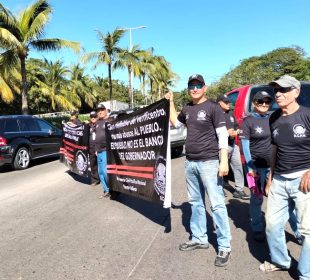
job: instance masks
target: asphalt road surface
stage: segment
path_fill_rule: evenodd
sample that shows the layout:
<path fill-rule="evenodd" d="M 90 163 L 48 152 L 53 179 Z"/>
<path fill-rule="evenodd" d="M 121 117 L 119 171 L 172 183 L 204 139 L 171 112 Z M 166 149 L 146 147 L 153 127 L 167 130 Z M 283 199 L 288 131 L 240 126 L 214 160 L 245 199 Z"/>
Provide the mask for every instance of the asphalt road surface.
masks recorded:
<path fill-rule="evenodd" d="M 254 243 L 249 229 L 248 202 L 233 199 L 231 194 L 232 188 L 227 189 L 228 195 L 226 199 L 232 233 L 232 257 L 229 266 L 222 268 L 214 267 L 214 261 L 216 254 L 216 237 L 213 231 L 213 225 L 209 214 L 209 239 L 211 246 L 206 250 L 196 250 L 188 252 L 180 252 L 177 245 L 188 240 L 190 209 L 187 199 L 184 175 L 184 156 L 172 160 L 172 209 L 163 209 L 161 206 L 121 194 L 116 201 L 105 199 L 98 199 L 102 191 L 100 185 L 93 187 L 84 180 L 67 172 L 67 168 L 56 160 L 49 160 L 38 162 L 25 171 L 14 171 L 0 166 L 0 279 L 28 280 L 33 279 L 47 280 L 66 279 L 127 279 L 142 280 L 161 279 L 165 280 L 212 279 L 296 279 L 296 267 L 287 272 L 276 272 L 266 275 L 258 270 L 259 264 L 268 258 L 267 243 Z M 287 244 L 293 259 L 298 259 L 300 247 L 287 227 Z M 206 201 L 208 212 L 210 213 L 209 202 Z"/>

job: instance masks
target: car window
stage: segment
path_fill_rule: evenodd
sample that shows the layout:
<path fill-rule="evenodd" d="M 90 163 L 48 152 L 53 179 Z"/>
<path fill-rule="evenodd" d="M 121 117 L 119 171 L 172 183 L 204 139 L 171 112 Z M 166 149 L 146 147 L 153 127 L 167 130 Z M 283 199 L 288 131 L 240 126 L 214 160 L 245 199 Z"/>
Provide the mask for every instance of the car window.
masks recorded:
<path fill-rule="evenodd" d="M 4 131 L 7 132 L 18 132 L 20 131 L 19 126 L 17 120 L 18 119 L 7 119 L 5 120 L 5 124 Z"/>
<path fill-rule="evenodd" d="M 301 91 L 299 97 L 297 99 L 298 103 L 303 106 L 308 107 L 310 107 L 310 84 L 302 84 L 301 87 Z"/>
<path fill-rule="evenodd" d="M 44 132 L 48 132 L 48 133 L 52 132 L 53 129 L 51 125 L 50 125 L 46 122 L 42 120 L 38 119 L 37 121 L 41 131 Z"/>
<path fill-rule="evenodd" d="M 0 132 L 4 132 L 5 122 L 5 120 L 0 120 Z"/>
<path fill-rule="evenodd" d="M 233 92 L 228 95 L 228 96 L 230 103 L 230 109 L 233 110 L 234 110 L 237 98 L 239 94 L 239 91 L 235 91 L 237 92 Z"/>
<path fill-rule="evenodd" d="M 21 131 L 28 131 L 35 132 L 33 131 L 37 132 L 41 130 L 40 129 L 38 125 L 35 120 L 36 119 L 19 119 L 19 120 Z"/>

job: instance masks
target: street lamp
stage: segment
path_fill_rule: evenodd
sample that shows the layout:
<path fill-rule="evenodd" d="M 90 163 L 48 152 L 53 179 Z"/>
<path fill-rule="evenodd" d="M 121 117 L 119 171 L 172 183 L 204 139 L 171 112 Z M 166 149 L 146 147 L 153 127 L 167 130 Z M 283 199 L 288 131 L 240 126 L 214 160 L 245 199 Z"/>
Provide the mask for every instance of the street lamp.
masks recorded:
<path fill-rule="evenodd" d="M 141 29 L 146 28 L 146 26 L 138 26 L 136 27 L 128 27 L 120 28 L 117 30 L 129 31 L 129 40 L 130 38 L 129 45 L 129 50 L 131 53 L 133 45 L 132 44 L 132 30 Z M 130 104 L 132 109 L 133 105 L 133 71 L 131 71 L 130 76 L 131 82 L 130 86 L 131 96 L 131 101 L 130 99 L 131 104 Z"/>

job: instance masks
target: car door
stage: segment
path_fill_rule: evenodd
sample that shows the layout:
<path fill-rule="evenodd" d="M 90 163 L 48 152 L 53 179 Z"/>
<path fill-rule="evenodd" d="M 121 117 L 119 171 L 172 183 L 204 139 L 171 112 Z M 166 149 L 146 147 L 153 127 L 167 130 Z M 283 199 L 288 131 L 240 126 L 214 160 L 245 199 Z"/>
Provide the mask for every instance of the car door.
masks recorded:
<path fill-rule="evenodd" d="M 58 129 L 54 127 L 47 122 L 41 119 L 36 119 L 36 121 L 39 127 L 41 132 L 48 136 L 45 138 L 46 152 L 47 150 L 46 154 L 52 154 L 59 153 L 60 145 L 61 147 L 61 131 Z"/>
<path fill-rule="evenodd" d="M 45 143 L 48 135 L 46 132 L 45 134 L 41 132 L 40 128 L 36 122 L 34 118 L 20 118 L 19 120 L 19 124 L 21 132 L 22 132 L 24 137 L 28 139 L 29 143 L 30 147 L 31 145 L 32 158 L 40 157 L 44 155 L 45 151 Z"/>

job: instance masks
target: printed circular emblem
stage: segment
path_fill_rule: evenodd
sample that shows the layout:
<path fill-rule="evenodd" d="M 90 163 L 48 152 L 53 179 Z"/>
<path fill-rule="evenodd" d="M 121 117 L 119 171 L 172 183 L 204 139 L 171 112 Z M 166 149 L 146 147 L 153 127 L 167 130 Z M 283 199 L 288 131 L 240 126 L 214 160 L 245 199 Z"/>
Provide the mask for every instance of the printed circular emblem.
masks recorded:
<path fill-rule="evenodd" d="M 84 172 L 86 170 L 87 166 L 87 159 L 83 152 L 79 150 L 78 152 L 77 150 L 76 157 L 76 165 L 78 170 Z"/>
<path fill-rule="evenodd" d="M 166 183 L 166 160 L 161 156 L 160 156 L 157 161 L 155 167 L 155 175 L 154 173 L 155 183 L 154 181 L 155 191 L 156 191 L 158 195 L 165 195 Z"/>
<path fill-rule="evenodd" d="M 198 112 L 197 116 L 197 120 L 205 120 L 206 118 L 206 112 L 203 110 L 202 110 Z"/>
<path fill-rule="evenodd" d="M 293 128 L 294 136 L 295 137 L 306 137 L 305 133 L 306 131 L 305 127 L 303 125 L 299 124 L 295 124 Z"/>

